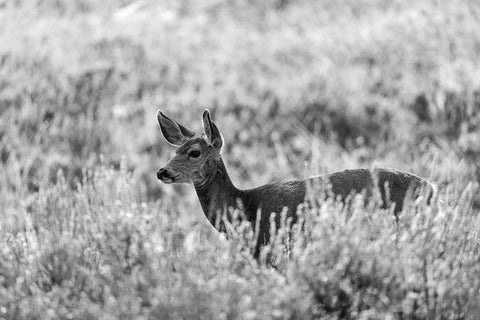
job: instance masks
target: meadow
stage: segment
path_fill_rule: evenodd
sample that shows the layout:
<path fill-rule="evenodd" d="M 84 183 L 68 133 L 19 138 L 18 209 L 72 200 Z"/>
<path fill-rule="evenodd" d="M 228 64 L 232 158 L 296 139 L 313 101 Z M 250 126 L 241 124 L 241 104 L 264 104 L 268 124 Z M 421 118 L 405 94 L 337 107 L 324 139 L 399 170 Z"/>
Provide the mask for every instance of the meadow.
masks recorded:
<path fill-rule="evenodd" d="M 178 1 L 78 0 L 0 0 L 0 319 L 480 319 L 480 17 L 480 1 L 292 0 L 186 0 Z M 428 206 L 424 200 L 408 204 L 398 220 L 374 204 L 347 209 L 332 201 L 321 202 L 304 212 L 305 229 L 296 231 L 296 244 L 287 251 L 282 244 L 282 230 L 263 254 L 276 256 L 275 265 L 253 260 L 249 251 L 251 236 L 248 226 L 238 225 L 228 240 L 213 230 L 203 215 L 192 185 L 162 185 L 154 174 L 175 152 L 162 137 L 155 114 L 158 108 L 193 129 L 201 131 L 201 112 L 208 107 L 225 140 L 223 155 L 234 183 L 242 188 L 351 168 L 393 167 L 414 173 L 438 184 L 439 192 Z"/>

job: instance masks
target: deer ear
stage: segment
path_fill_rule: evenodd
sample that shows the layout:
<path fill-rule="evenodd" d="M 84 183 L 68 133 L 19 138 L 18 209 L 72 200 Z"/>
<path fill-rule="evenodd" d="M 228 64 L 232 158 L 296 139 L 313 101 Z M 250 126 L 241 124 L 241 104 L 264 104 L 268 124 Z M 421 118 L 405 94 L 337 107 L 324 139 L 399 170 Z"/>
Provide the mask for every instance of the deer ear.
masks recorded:
<path fill-rule="evenodd" d="M 186 128 L 164 114 L 159 110 L 157 114 L 157 118 L 162 132 L 166 140 L 172 145 L 177 147 L 181 145 L 196 134 L 194 132 Z"/>
<path fill-rule="evenodd" d="M 211 119 L 210 113 L 208 109 L 206 109 L 203 113 L 203 124 L 204 130 L 206 134 L 208 143 L 214 147 L 215 149 L 220 150 L 223 144 L 223 139 L 221 135 L 219 130 L 215 124 Z"/>

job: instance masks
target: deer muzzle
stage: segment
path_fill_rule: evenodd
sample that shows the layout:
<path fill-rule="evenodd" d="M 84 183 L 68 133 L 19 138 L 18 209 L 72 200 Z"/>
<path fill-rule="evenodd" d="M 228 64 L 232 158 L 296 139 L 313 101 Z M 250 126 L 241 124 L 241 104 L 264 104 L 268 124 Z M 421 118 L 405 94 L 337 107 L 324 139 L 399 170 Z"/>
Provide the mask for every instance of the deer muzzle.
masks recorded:
<path fill-rule="evenodd" d="M 166 183 L 171 183 L 175 182 L 176 176 L 177 175 L 175 175 L 167 169 L 163 168 L 161 168 L 157 173 L 157 178 L 163 182 Z"/>

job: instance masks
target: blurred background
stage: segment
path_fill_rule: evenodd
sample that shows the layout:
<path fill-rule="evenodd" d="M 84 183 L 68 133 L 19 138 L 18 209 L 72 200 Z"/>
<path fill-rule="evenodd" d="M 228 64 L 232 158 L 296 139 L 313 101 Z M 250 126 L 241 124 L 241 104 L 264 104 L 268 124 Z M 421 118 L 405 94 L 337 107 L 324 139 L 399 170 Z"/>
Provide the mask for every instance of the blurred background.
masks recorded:
<path fill-rule="evenodd" d="M 445 1 L 323 0 L 210 1 L 45 0 L 15 1 L 1 0 L 0 5 L 0 193 L 4 206 L 56 183 L 58 171 L 62 171 L 73 189 L 87 171 L 101 164 L 119 169 L 122 160 L 131 174 L 141 200 L 181 199 L 199 209 L 193 190 L 190 186 L 165 186 L 156 181 L 155 173 L 169 158 L 174 151 L 161 136 L 156 117 L 158 108 L 193 130 L 201 130 L 201 112 L 208 107 L 226 142 L 223 153 L 233 179 L 238 187 L 250 187 L 275 180 L 295 178 L 353 167 L 387 166 L 407 170 L 445 185 L 455 179 L 480 181 L 480 3 L 476 1 Z"/>

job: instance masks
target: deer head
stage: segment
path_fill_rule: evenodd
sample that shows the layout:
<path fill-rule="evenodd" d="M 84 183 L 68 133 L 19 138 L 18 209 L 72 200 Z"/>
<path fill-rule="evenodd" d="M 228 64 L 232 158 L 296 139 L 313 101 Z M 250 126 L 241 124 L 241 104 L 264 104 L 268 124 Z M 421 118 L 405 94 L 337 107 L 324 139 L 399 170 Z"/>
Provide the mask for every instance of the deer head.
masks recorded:
<path fill-rule="evenodd" d="M 165 183 L 187 183 L 192 182 L 197 188 L 206 185 L 215 176 L 217 169 L 217 164 L 220 159 L 220 153 L 223 143 L 222 137 L 216 125 L 211 119 L 209 110 L 208 109 L 203 112 L 202 118 L 203 122 L 204 133 L 197 134 L 167 116 L 159 110 L 157 116 L 160 127 L 163 134 L 168 143 L 178 148 L 173 158 L 169 160 L 167 164 L 157 172 L 157 178 Z"/>

